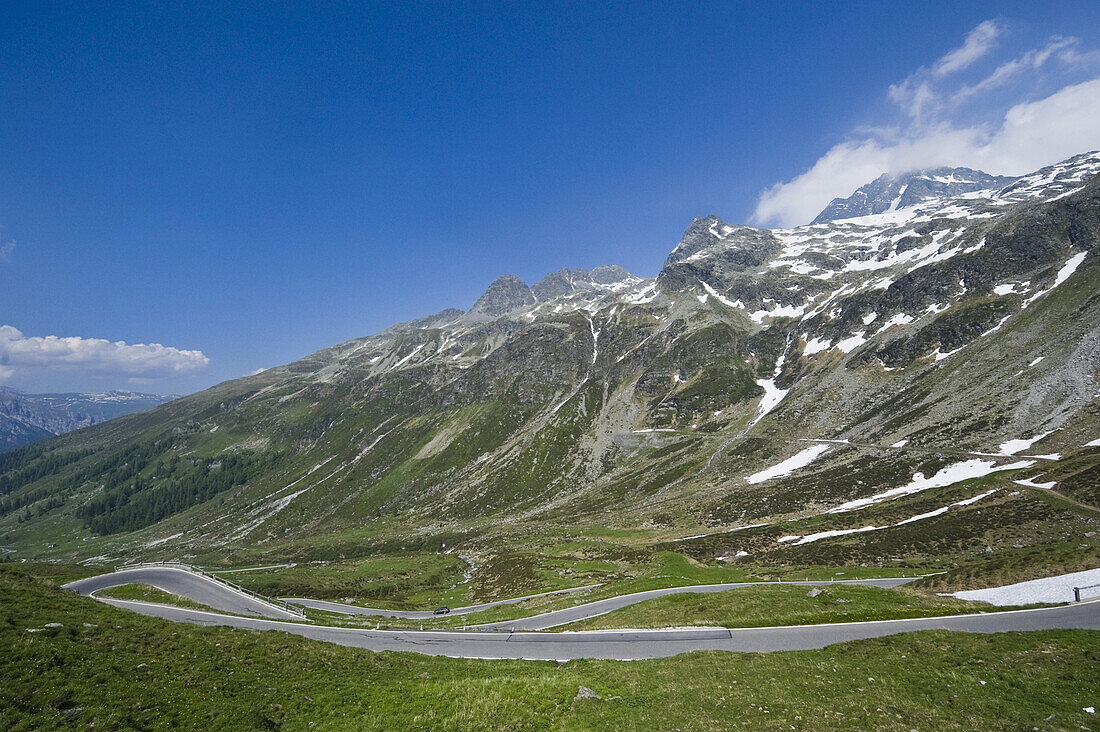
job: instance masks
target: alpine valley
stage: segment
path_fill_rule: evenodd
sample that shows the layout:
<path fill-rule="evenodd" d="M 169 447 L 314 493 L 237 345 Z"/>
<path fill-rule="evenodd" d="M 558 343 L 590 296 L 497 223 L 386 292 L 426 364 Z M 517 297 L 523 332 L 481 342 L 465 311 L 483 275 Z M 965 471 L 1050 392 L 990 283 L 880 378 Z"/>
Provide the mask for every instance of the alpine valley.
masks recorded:
<path fill-rule="evenodd" d="M 0 458 L 0 544 L 16 558 L 107 563 L 174 558 L 205 565 L 408 560 L 404 571 L 441 597 L 461 586 L 469 598 L 491 599 L 655 573 L 659 557 L 680 556 L 687 567 L 740 567 L 767 574 L 784 567 L 873 567 L 946 572 L 923 581 L 927 587 L 958 588 L 1100 567 L 1100 154 L 1093 151 L 1015 179 L 967 169 L 940 169 L 877 179 L 846 199 L 835 200 L 809 225 L 775 231 L 697 217 L 654 278 L 639 278 L 616 266 L 560 270 L 529 286 L 511 274 L 498 278 L 468 311 L 448 310 L 319 351 L 301 360 L 12 452 Z M 390 589 L 308 586 L 314 596 L 386 597 Z"/>

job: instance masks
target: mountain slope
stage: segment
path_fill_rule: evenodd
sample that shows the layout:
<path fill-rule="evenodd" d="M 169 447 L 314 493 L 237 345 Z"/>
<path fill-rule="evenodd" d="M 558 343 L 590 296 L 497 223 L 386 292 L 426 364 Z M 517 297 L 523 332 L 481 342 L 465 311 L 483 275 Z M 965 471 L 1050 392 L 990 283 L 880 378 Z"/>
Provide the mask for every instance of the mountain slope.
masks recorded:
<path fill-rule="evenodd" d="M 559 271 L 530 287 L 511 275 L 498 279 L 469 312 L 450 311 L 328 348 L 307 358 L 26 450 L 0 461 L 0 542 L 33 554 L 50 538 L 58 556 L 224 556 L 243 551 L 314 558 L 320 547 L 345 557 L 397 547 L 492 546 L 556 526 L 621 526 L 653 542 L 694 535 L 667 546 L 707 561 L 749 555 L 768 562 L 880 562 L 895 556 L 979 555 L 986 547 L 1047 546 L 1080 539 L 1088 520 L 1006 480 L 1054 481 L 1067 496 L 1094 506 L 1100 450 L 1083 446 L 1100 436 L 1096 395 L 1100 349 L 1100 154 L 1090 153 L 1036 172 L 999 189 L 932 198 L 876 215 L 773 231 L 726 224 L 714 216 L 694 220 L 656 278 L 640 279 L 618 268 Z"/>

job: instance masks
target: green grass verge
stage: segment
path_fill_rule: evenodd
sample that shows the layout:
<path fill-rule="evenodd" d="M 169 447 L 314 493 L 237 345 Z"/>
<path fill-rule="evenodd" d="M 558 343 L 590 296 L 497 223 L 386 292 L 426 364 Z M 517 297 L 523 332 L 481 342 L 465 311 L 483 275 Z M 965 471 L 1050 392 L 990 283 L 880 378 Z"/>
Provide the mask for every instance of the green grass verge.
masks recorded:
<path fill-rule="evenodd" d="M 347 561 L 315 564 L 300 564 L 294 567 L 226 574 L 233 582 L 270 597 L 304 597 L 329 600 L 352 598 L 361 604 L 392 609 L 422 609 L 428 606 L 468 604 L 469 586 L 462 581 L 468 566 L 459 556 L 425 552 L 376 556 Z"/>
<path fill-rule="evenodd" d="M 540 730 L 667 729 L 697 730 L 756 729 L 1076 729 L 1095 725 L 1095 717 L 1081 710 L 1100 698 L 1100 631 L 1065 631 L 984 635 L 928 632 L 851 643 L 814 651 L 767 654 L 700 653 L 643 662 L 576 661 L 568 663 L 447 659 L 345 648 L 278 633 L 197 627 L 141 616 L 58 590 L 56 580 L 36 575 L 34 566 L 0 566 L 0 679 L 0 727 L 15 730 L 94 727 L 114 729 Z M 581 685 L 603 698 L 574 700 Z"/>
<path fill-rule="evenodd" d="M 150 585 L 138 583 L 117 586 L 100 591 L 95 594 L 99 597 L 174 605 L 183 608 L 216 612 L 220 611 L 182 596 L 167 592 Z"/>
<path fill-rule="evenodd" d="M 823 588 L 768 586 L 737 589 L 713 594 L 678 594 L 646 601 L 597 617 L 562 626 L 557 630 L 585 630 L 615 628 L 648 628 L 688 626 L 754 627 L 863 621 L 959 614 L 995 610 L 989 604 L 925 595 L 911 590 L 853 586 L 834 586 Z"/>

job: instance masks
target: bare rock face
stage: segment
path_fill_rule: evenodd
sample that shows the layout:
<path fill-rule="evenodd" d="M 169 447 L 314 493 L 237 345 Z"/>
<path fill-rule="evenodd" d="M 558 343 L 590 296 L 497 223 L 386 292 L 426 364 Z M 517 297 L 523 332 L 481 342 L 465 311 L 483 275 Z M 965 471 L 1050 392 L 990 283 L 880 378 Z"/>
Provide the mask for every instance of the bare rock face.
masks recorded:
<path fill-rule="evenodd" d="M 531 291 L 539 301 L 545 301 L 571 293 L 581 289 L 587 289 L 590 285 L 589 271 L 580 268 L 572 269 L 564 268 L 558 271 L 548 274 L 531 287 Z"/>
<path fill-rule="evenodd" d="M 623 282 L 632 279 L 632 275 L 624 268 L 618 265 L 600 265 L 593 269 L 589 274 L 589 278 L 593 283 L 607 285 Z"/>
<path fill-rule="evenodd" d="M 768 258 L 779 250 L 780 244 L 768 230 L 744 226 L 730 226 L 714 215 L 701 218 L 696 218 L 685 232 L 676 248 L 671 252 L 665 264 L 666 270 L 673 265 L 685 262 L 698 261 L 717 256 L 729 267 L 736 270 L 744 270 L 764 264 Z"/>
<path fill-rule="evenodd" d="M 703 283 L 729 295 L 729 299 L 749 303 L 757 303 L 769 298 L 776 299 L 784 294 L 781 281 L 764 265 L 781 250 L 783 245 L 770 231 L 746 226 L 733 226 L 712 215 L 694 220 L 667 259 L 657 279 L 659 286 L 668 291 L 682 291 L 700 287 Z"/>
<path fill-rule="evenodd" d="M 535 304 L 535 298 L 530 289 L 524 282 L 514 275 L 507 274 L 498 277 L 475 303 L 467 315 L 485 319 L 489 319 L 510 313 Z"/>
<path fill-rule="evenodd" d="M 572 294 L 606 289 L 622 283 L 627 283 L 637 279 L 626 270 L 618 265 L 601 265 L 590 271 L 580 268 L 565 268 L 547 275 L 532 286 L 531 291 L 540 303 Z"/>

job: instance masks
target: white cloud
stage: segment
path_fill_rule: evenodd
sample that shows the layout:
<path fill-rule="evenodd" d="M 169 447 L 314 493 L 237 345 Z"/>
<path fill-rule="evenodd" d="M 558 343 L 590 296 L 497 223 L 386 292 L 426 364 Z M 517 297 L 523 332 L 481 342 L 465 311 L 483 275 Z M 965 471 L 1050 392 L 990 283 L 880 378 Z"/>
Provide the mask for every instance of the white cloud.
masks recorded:
<path fill-rule="evenodd" d="M 915 77 L 910 77 L 899 84 L 890 86 L 889 95 L 891 100 L 905 111 L 912 119 L 921 120 L 926 116 L 926 110 L 939 102 L 928 81 L 919 79 Z"/>
<path fill-rule="evenodd" d="M 936 61 L 930 69 L 922 66 L 901 82 L 890 86 L 888 93 L 889 98 L 909 115 L 911 119 L 920 122 L 939 109 L 942 103 L 934 87 L 947 76 L 963 70 L 988 54 L 997 39 L 1003 32 L 1002 26 L 995 20 L 988 20 L 981 23 L 968 33 L 962 46 L 949 52 Z"/>
<path fill-rule="evenodd" d="M 1100 55 L 1096 52 L 1080 52 L 1078 39 L 1056 37 L 1039 47 L 1001 64 L 984 78 L 946 93 L 937 85 L 939 77 L 961 70 L 988 53 L 1001 30 L 998 24 L 987 21 L 971 31 L 962 47 L 945 55 L 929 70 L 924 67 L 889 89 L 888 95 L 907 116 L 901 127 L 866 128 L 855 131 L 851 138 L 832 147 L 811 168 L 791 180 L 775 184 L 760 195 L 753 218 L 760 225 L 795 226 L 812 220 L 833 198 L 848 196 L 857 188 L 884 173 L 897 174 L 917 169 L 941 166 L 967 166 L 998 174 L 1023 174 L 1079 153 L 1100 148 L 1100 77 L 1079 81 L 1085 72 L 1094 74 Z M 1026 73 L 1036 73 L 1054 58 L 1061 62 L 1057 69 L 1074 71 L 1078 81 L 1037 99 L 1018 98 L 1002 101 L 1000 106 L 970 112 L 967 123 L 957 121 L 960 104 L 990 89 L 1005 88 Z"/>
<path fill-rule="evenodd" d="M 16 242 L 12 240 L 13 241 L 8 241 L 0 245 L 0 262 L 6 262 L 10 261 L 16 246 Z"/>
<path fill-rule="evenodd" d="M 1001 127 L 985 146 L 964 153 L 975 162 L 971 167 L 985 166 L 990 169 L 1010 174 L 1021 174 L 1076 154 L 1100 148 L 1100 78 L 1070 86 L 1044 99 L 1034 102 L 1018 104 L 1009 109 Z"/>
<path fill-rule="evenodd" d="M 981 23 L 968 33 L 962 46 L 946 54 L 933 65 L 933 73 L 937 76 L 944 76 L 966 68 L 987 54 L 1003 31 L 1001 26 L 996 20 L 988 20 Z"/>
<path fill-rule="evenodd" d="M 79 369 L 87 372 L 128 376 L 135 381 L 185 374 L 208 366 L 209 358 L 197 350 L 183 350 L 158 344 L 128 344 L 123 341 L 110 342 L 104 339 L 50 336 L 40 337 L 25 336 L 22 332 L 10 325 L 2 325 L 0 329 L 0 378 L 9 379 L 17 372 L 29 372 L 60 369 Z"/>
<path fill-rule="evenodd" d="M 954 100 L 958 102 L 977 93 L 1004 86 L 1016 76 L 1029 70 L 1038 70 L 1055 55 L 1065 63 L 1078 63 L 1081 56 L 1076 50 L 1078 39 L 1072 38 L 1053 37 L 1043 49 L 1031 49 L 1019 57 L 1004 63 L 997 67 L 990 75 L 973 85 L 965 85 L 954 95 Z"/>

